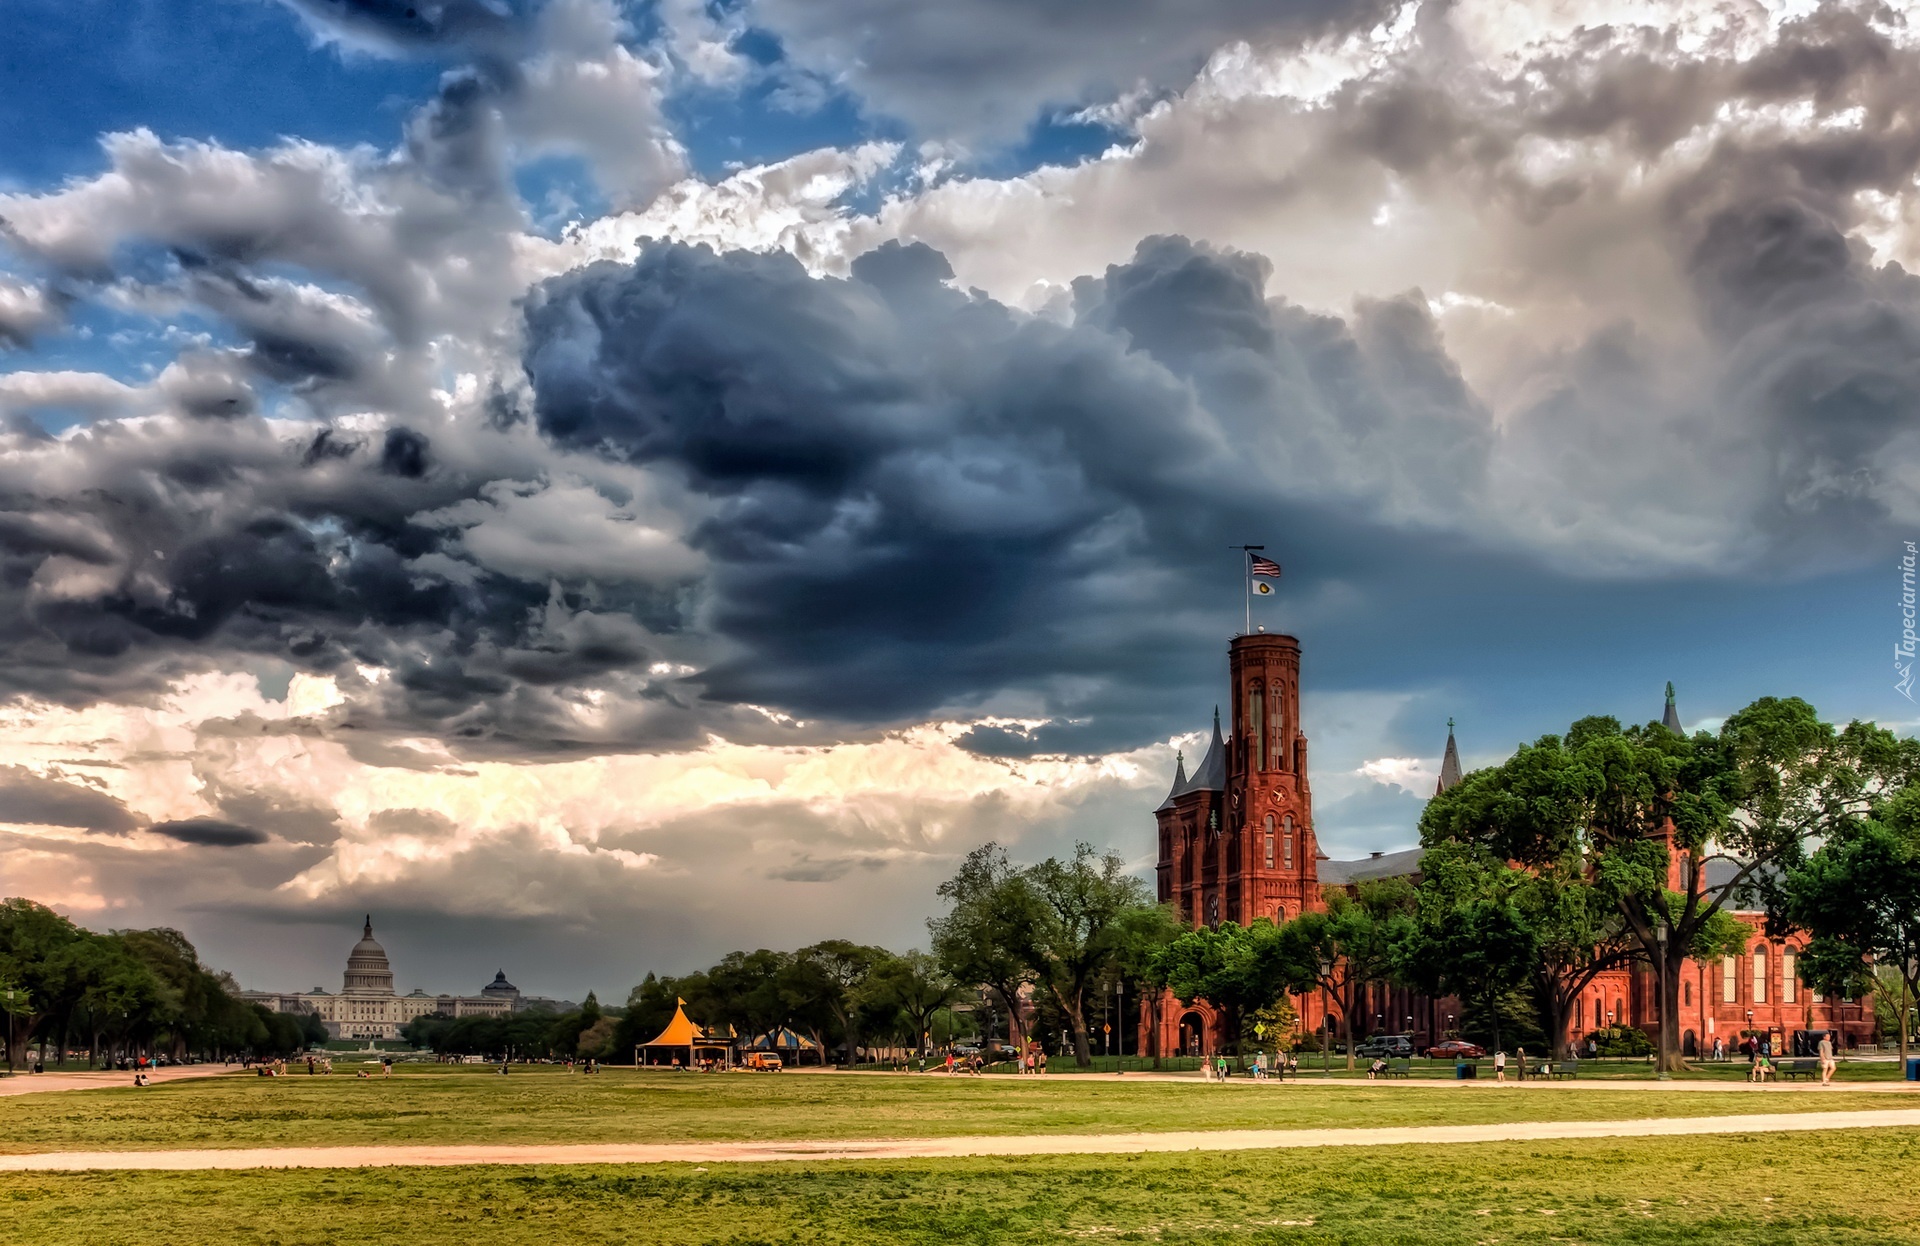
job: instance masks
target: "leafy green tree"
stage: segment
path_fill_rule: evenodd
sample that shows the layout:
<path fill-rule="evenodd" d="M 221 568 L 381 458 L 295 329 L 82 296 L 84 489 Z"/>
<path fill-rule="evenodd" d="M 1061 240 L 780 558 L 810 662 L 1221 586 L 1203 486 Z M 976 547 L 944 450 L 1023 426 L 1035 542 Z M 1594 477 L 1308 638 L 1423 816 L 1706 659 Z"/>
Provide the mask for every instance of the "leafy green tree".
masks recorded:
<path fill-rule="evenodd" d="M 1281 926 L 1278 952 L 1297 994 L 1317 989 L 1325 992 L 1339 1014 L 1349 1070 L 1354 1067 L 1353 1022 L 1360 1010 L 1360 995 L 1368 983 L 1394 980 L 1403 959 L 1402 946 L 1412 935 L 1417 893 L 1403 877 L 1361 883 L 1352 895 L 1339 886 L 1324 889 L 1325 911 L 1305 913 Z"/>
<path fill-rule="evenodd" d="M 1081 842 L 1068 862 L 1050 858 L 1022 872 L 1037 901 L 1035 920 L 1025 933 L 1024 960 L 1055 1000 L 1069 1025 L 1077 1064 L 1085 1068 L 1092 1063 L 1085 1011 L 1087 990 L 1121 951 L 1128 913 L 1151 906 L 1146 884 L 1127 872 L 1125 861 L 1117 853 L 1096 854 L 1090 845 Z"/>
<path fill-rule="evenodd" d="M 786 976 L 786 986 L 797 1007 L 823 1010 L 838 1025 L 843 1044 L 845 1064 L 852 1065 L 856 1061 L 863 990 L 870 972 L 890 955 L 883 949 L 842 940 L 829 940 L 796 951 L 791 973 Z"/>
<path fill-rule="evenodd" d="M 1225 1032 L 1242 1038 L 1250 1018 L 1285 1001 L 1292 982 L 1298 976 L 1286 959 L 1280 928 L 1262 917 L 1246 928 L 1232 922 L 1185 931 L 1162 948 L 1157 960 L 1158 976 L 1183 1004 L 1202 998 L 1221 1012 Z"/>
<path fill-rule="evenodd" d="M 948 912 L 928 922 L 933 955 L 953 981 L 983 987 L 996 998 L 1009 1021 L 1009 1036 L 1016 1048 L 1024 1049 L 1028 1027 L 1023 1011 L 1022 991 L 1038 977 L 1027 955 L 1034 944 L 1033 932 L 1040 920 L 1039 900 L 998 843 L 988 843 L 971 851 L 955 875 L 940 886 L 938 894 L 949 903 Z"/>
<path fill-rule="evenodd" d="M 54 910 L 24 898 L 10 898 L 0 903 L 0 979 L 19 992 L 12 1014 L 14 1024 L 8 1051 L 9 1065 L 24 1063 L 26 1048 L 59 1018 L 64 1018 L 81 991 L 74 977 L 75 961 L 68 953 L 89 936 Z"/>
<path fill-rule="evenodd" d="M 1541 963 L 1539 935 L 1516 899 L 1528 877 L 1476 846 L 1446 843 L 1428 848 L 1421 860 L 1422 877 L 1414 919 L 1407 924 L 1395 953 L 1399 975 L 1430 995 L 1456 995 L 1469 1016 L 1488 1019 L 1495 1049 L 1504 1049 L 1502 1020 L 1507 1014 L 1502 1002 L 1527 980 L 1533 967 Z"/>
<path fill-rule="evenodd" d="M 963 997 L 963 990 L 932 956 L 916 950 L 911 950 L 903 955 L 889 958 L 878 965 L 870 976 L 866 988 L 869 999 L 886 1009 L 896 1012 L 904 1021 L 914 1047 L 926 1055 L 934 1015 Z"/>
<path fill-rule="evenodd" d="M 1920 997 L 1920 787 L 1909 785 L 1863 816 L 1843 822 L 1810 857 L 1782 877 L 1771 919 L 1775 928 L 1794 927 L 1809 932 L 1810 942 L 1798 959 L 1799 976 L 1815 989 L 1836 997 L 1854 997 L 1883 987 L 1875 976 L 1891 979 L 1898 1000 L 1893 1012 L 1903 1063 L 1911 1040 L 1908 1000 Z"/>
<path fill-rule="evenodd" d="M 1570 988 L 1594 963 L 1566 950 L 1608 929 L 1593 901 L 1616 910 L 1631 954 L 1659 972 L 1660 1016 L 1677 1018 L 1680 971 L 1688 958 L 1709 959 L 1744 945 L 1746 932 L 1728 911 L 1767 894 L 1804 860 L 1810 844 L 1833 837 L 1920 771 L 1920 744 L 1858 722 L 1836 731 L 1800 699 L 1763 698 L 1728 718 L 1717 734 L 1677 735 L 1658 724 L 1627 728 L 1609 717 L 1576 721 L 1564 737 L 1545 735 L 1489 774 L 1484 772 L 1432 802 L 1422 824 L 1423 843 L 1471 842 L 1532 872 L 1558 871 L 1559 901 L 1557 940 L 1543 937 L 1543 947 L 1560 946 L 1561 1018 Z M 1663 1071 L 1681 1066 L 1678 1026 L 1660 1026 L 1658 1062 Z"/>

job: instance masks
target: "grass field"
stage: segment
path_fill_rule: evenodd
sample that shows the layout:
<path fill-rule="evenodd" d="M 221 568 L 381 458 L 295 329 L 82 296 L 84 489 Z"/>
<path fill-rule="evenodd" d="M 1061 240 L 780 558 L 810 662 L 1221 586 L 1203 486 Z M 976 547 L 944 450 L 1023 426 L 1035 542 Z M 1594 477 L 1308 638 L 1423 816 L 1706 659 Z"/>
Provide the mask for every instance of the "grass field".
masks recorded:
<path fill-rule="evenodd" d="M 1905 1096 L 1837 1091 L 1815 1093 L 1629 1092 L 1553 1087 L 1428 1087 L 1390 1083 L 1212 1084 L 1195 1081 L 901 1077 L 830 1074 L 735 1075 L 610 1071 L 591 1077 L 538 1067 L 503 1077 L 478 1066 L 405 1066 L 391 1079 L 235 1075 L 134 1088 L 0 1098 L 0 1151 L 16 1153 L 76 1149 L 140 1149 L 364 1144 L 660 1142 L 706 1140 L 823 1139 L 1232 1128 L 1324 1128 L 1715 1115 L 1910 1106 Z"/>
<path fill-rule="evenodd" d="M 1163 1242 L 1186 1243 L 1411 1243 L 1457 1246 L 1526 1243 L 1766 1243 L 1770 1246 L 1862 1246 L 1920 1242 L 1912 1179 L 1920 1167 L 1920 1130 L 1740 1137 L 1217 1154 L 821 1163 L 713 1167 L 412 1169 L 171 1174 L 10 1175 L 0 1189 L 0 1243 L 57 1246 L 218 1242 L 232 1246 L 355 1246 L 370 1242 L 516 1246 L 587 1239 L 650 1244 Z"/>

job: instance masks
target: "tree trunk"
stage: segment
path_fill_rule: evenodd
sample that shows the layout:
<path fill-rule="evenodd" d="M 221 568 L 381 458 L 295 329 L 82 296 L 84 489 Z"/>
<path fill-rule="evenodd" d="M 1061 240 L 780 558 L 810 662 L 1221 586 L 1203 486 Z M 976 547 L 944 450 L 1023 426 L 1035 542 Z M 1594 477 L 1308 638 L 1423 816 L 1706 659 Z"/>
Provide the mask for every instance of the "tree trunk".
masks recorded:
<path fill-rule="evenodd" d="M 1546 1014 L 1549 1042 L 1549 1058 L 1557 1060 L 1570 1058 L 1570 1040 L 1566 1032 L 1567 1003 L 1557 983 L 1550 983 L 1544 993 L 1543 1010 Z"/>
<path fill-rule="evenodd" d="M 1076 991 L 1071 998 L 1056 987 L 1054 993 L 1057 1001 L 1069 1020 L 1076 1064 L 1080 1068 L 1091 1067 L 1090 1048 L 1080 993 Z"/>
<path fill-rule="evenodd" d="M 1685 959 L 1683 943 L 1674 939 L 1667 947 L 1666 962 L 1656 979 L 1657 1010 L 1659 1021 L 1656 1072 L 1686 1071 L 1687 1067 L 1680 1051 L 1680 1015 L 1678 1003 L 1681 969 Z"/>

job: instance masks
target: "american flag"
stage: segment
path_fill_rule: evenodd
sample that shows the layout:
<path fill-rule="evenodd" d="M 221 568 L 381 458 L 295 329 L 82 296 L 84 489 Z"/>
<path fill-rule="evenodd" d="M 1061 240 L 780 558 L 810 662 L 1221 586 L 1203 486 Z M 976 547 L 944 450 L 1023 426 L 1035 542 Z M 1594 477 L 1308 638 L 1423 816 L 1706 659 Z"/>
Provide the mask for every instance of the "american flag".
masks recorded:
<path fill-rule="evenodd" d="M 1257 577 L 1279 578 L 1282 573 L 1281 566 L 1276 562 L 1256 554 L 1249 554 L 1250 562 L 1249 575 Z"/>

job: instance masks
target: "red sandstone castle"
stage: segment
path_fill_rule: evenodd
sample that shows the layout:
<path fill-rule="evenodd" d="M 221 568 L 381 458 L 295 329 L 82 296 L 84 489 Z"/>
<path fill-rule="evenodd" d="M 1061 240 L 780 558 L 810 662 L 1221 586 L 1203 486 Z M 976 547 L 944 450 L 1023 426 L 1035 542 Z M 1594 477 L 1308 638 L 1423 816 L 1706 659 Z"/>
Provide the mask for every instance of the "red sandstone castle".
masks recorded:
<path fill-rule="evenodd" d="M 1191 777 L 1180 762 L 1169 794 L 1155 812 L 1158 836 L 1157 895 L 1192 925 L 1281 921 L 1323 907 L 1322 888 L 1399 875 L 1418 880 L 1419 849 L 1336 862 L 1319 852 L 1313 824 L 1307 740 L 1299 714 L 1300 643 L 1291 636 L 1263 632 L 1235 637 L 1229 644 L 1230 733 L 1223 735 L 1217 708 L 1210 747 Z M 1771 1033 L 1780 1052 L 1796 1030 L 1833 1029 L 1848 1046 L 1871 1039 L 1875 1027 L 1871 1000 L 1825 1000 L 1796 981 L 1795 959 L 1805 939 L 1766 940 L 1760 913 L 1736 913 L 1755 933 L 1745 953 L 1712 965 L 1688 961 L 1682 972 L 1678 1021 L 1683 1054 L 1710 1051 L 1716 1036 L 1732 1047 L 1746 1029 Z M 1575 1004 L 1569 1025 L 1575 1037 L 1617 1022 L 1657 1035 L 1660 1025 L 1654 971 L 1638 966 L 1601 974 Z M 1420 1049 L 1447 1036 L 1462 1015 L 1459 1003 L 1374 982 L 1353 1018 L 1352 1035 L 1412 1032 Z M 1213 1053 L 1230 1045 L 1217 1012 L 1202 1000 L 1185 1005 L 1166 992 L 1142 1000 L 1137 1051 L 1149 1055 Z M 1335 1034 L 1341 1029 L 1336 1005 L 1316 993 L 1295 999 L 1303 1032 L 1317 1031 L 1332 1007 Z M 1457 783 L 1462 772 L 1450 725 L 1438 791 Z M 1676 732 L 1682 731 L 1670 685 L 1663 723 Z"/>

